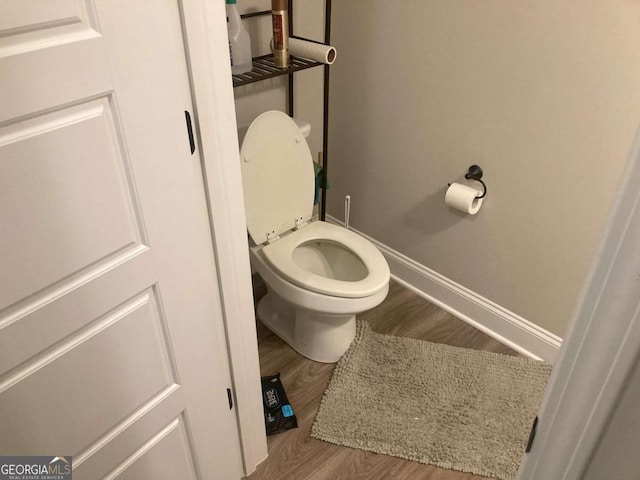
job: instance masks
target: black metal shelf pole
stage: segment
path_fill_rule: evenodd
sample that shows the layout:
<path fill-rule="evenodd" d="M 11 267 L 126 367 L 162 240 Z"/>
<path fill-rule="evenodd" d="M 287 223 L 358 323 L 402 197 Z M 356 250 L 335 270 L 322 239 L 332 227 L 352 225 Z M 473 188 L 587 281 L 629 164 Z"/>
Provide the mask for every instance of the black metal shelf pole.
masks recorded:
<path fill-rule="evenodd" d="M 323 176 L 321 200 L 320 219 L 324 222 L 326 215 L 326 200 L 328 172 L 328 128 L 329 106 L 329 93 L 330 65 L 325 64 L 324 67 L 323 115 L 323 163 L 322 168 Z M 331 29 L 331 4 L 332 0 L 325 0 L 325 36 L 324 41 L 326 45 L 330 45 Z"/>
<path fill-rule="evenodd" d="M 288 76 L 288 113 L 290 117 L 294 118 L 294 76 L 292 71 Z M 288 29 L 289 37 L 293 35 L 293 0 L 288 0 Z"/>

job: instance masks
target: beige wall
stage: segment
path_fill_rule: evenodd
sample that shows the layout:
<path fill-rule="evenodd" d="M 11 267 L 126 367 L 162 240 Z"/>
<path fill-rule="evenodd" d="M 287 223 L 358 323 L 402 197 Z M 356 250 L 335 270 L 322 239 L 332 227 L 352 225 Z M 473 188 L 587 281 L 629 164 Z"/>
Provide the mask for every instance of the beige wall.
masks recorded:
<path fill-rule="evenodd" d="M 344 194 L 352 196 L 351 225 L 401 253 L 556 334 L 563 335 L 593 255 L 640 118 L 640 3 L 636 1 L 541 0 L 536 2 L 449 0 L 407 0 L 399 3 L 376 0 L 333 1 L 332 42 L 338 49 L 338 60 L 332 68 L 329 137 L 330 178 L 329 213 L 342 219 Z M 443 201 L 447 182 L 458 180 L 473 162 L 483 166 L 489 193 L 480 214 L 469 218 L 447 208 Z"/>

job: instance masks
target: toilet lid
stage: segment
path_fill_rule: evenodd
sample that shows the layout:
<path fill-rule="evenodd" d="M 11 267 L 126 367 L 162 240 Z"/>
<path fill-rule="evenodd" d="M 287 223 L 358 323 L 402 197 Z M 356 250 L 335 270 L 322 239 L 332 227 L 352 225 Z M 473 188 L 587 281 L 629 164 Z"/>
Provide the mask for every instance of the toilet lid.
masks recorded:
<path fill-rule="evenodd" d="M 245 136 L 240 152 L 247 228 L 252 239 L 257 245 L 267 242 L 267 233 L 281 234 L 294 228 L 297 221 L 303 222 L 311 219 L 313 208 L 315 179 L 311 153 L 302 132 L 289 116 L 279 111 L 269 111 L 258 116 L 251 124 Z"/>

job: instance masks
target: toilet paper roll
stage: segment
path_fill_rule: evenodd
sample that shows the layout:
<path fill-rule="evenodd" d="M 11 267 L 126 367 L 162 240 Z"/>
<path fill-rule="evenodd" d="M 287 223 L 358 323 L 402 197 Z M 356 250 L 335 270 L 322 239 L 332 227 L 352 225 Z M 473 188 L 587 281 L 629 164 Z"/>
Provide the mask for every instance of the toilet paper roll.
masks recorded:
<path fill-rule="evenodd" d="M 331 46 L 289 37 L 289 53 L 295 56 L 323 63 L 330 65 L 334 63 L 337 54 L 335 48 Z"/>
<path fill-rule="evenodd" d="M 452 183 L 447 190 L 445 197 L 445 203 L 452 208 L 466 213 L 472 215 L 476 214 L 480 209 L 484 199 L 478 199 L 477 196 L 483 194 L 478 189 L 459 183 Z"/>

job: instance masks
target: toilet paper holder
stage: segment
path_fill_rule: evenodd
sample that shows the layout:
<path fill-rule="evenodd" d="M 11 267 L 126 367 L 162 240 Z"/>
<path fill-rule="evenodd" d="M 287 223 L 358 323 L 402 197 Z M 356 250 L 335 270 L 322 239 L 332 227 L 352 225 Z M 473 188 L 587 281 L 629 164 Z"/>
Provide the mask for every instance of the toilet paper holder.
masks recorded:
<path fill-rule="evenodd" d="M 468 180 L 473 180 L 477 181 L 481 183 L 483 187 L 483 191 L 481 195 L 476 196 L 477 199 L 481 199 L 485 197 L 487 193 L 487 188 L 485 183 L 481 179 L 483 175 L 483 171 L 481 167 L 477 165 L 471 165 L 468 170 L 464 177 Z M 451 186 L 451 182 L 447 185 Z"/>

